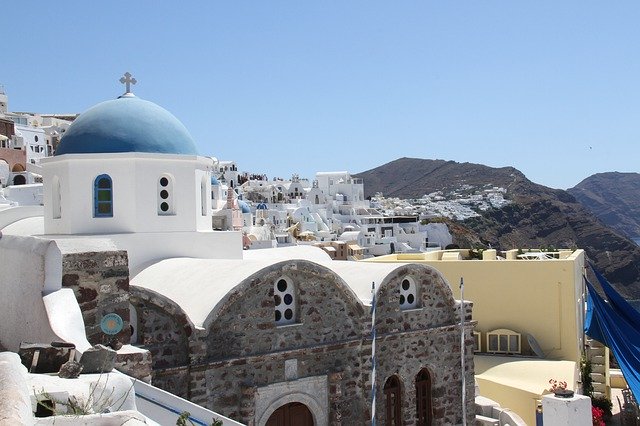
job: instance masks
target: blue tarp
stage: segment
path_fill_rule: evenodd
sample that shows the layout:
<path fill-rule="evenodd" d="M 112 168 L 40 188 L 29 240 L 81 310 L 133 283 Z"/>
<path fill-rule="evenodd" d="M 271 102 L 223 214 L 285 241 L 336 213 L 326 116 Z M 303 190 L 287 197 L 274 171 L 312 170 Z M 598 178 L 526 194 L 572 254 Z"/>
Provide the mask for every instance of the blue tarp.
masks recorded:
<path fill-rule="evenodd" d="M 601 342 L 612 351 L 631 390 L 637 401 L 640 396 L 640 314 L 619 295 L 600 273 L 594 270 L 598 279 L 609 300 L 605 301 L 595 290 L 594 286 L 585 278 L 586 285 L 588 290 L 587 307 L 587 315 L 585 321 L 585 333 L 590 337 Z"/>

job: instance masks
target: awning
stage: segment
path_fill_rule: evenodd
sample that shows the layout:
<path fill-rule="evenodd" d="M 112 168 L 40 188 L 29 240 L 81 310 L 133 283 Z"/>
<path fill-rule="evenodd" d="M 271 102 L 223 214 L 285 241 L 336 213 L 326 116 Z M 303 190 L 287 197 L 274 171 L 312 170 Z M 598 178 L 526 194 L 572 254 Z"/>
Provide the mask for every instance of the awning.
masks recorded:
<path fill-rule="evenodd" d="M 640 314 L 621 296 L 617 292 L 605 278 L 591 265 L 601 287 L 607 296 L 608 300 L 604 300 L 585 276 L 584 279 L 588 290 L 587 305 L 587 314 L 585 320 L 585 333 L 590 337 L 601 342 L 611 350 L 617 361 L 628 385 L 636 399 L 640 397 L 640 341 Z"/>
<path fill-rule="evenodd" d="M 355 251 L 363 251 L 364 249 L 360 246 L 357 244 L 348 244 L 348 248 Z"/>
<path fill-rule="evenodd" d="M 9 139 L 7 136 L 0 134 L 0 141 L 5 141 Z"/>

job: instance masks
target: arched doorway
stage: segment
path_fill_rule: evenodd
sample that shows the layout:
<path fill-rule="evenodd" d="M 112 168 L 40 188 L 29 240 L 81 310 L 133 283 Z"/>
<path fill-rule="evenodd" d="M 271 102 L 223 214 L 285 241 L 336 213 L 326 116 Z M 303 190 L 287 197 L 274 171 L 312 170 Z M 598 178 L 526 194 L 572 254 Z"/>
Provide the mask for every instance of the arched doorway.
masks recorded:
<path fill-rule="evenodd" d="M 13 179 L 13 185 L 22 185 L 26 184 L 26 179 L 24 175 L 15 175 Z"/>
<path fill-rule="evenodd" d="M 313 426 L 314 424 L 312 413 L 304 404 L 297 402 L 293 402 L 280 407 L 267 419 L 266 426 Z"/>

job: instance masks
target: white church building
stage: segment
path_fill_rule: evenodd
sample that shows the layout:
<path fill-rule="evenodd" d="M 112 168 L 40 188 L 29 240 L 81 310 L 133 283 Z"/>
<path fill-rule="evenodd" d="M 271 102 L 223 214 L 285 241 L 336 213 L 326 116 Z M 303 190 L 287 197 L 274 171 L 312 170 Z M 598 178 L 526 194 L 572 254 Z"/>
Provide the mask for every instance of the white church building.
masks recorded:
<path fill-rule="evenodd" d="M 22 341 L 45 342 L 60 340 L 76 344 L 80 353 L 92 344 L 118 341 L 125 345 L 118 353 L 118 369 L 242 423 L 253 425 L 296 424 L 300 425 L 367 424 L 371 420 L 372 385 L 377 394 L 375 416 L 380 424 L 460 424 L 474 421 L 474 401 L 471 303 L 456 301 L 445 279 L 434 269 L 425 265 L 336 262 L 320 249 L 306 246 L 244 251 L 241 231 L 213 231 L 211 200 L 213 160 L 198 155 L 195 144 L 185 127 L 165 109 L 132 95 L 128 86 L 125 95 L 98 104 L 80 115 L 67 130 L 53 157 L 41 159 L 45 203 L 41 215 L 26 207 L 13 207 L 0 211 L 0 257 L 4 269 L 0 281 L 4 294 L 0 301 L 0 346 L 15 353 Z M 371 361 L 372 283 L 375 294 L 376 367 L 373 375 Z M 460 370 L 460 311 L 463 316 L 466 370 Z M 117 331 L 105 332 L 104 318 L 119 318 Z"/>

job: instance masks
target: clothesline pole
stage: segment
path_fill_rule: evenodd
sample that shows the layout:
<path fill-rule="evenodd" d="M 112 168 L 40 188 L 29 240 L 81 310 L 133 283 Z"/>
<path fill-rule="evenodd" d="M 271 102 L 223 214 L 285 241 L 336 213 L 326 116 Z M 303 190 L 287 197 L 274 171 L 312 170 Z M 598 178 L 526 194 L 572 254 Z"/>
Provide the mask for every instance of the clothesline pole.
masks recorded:
<path fill-rule="evenodd" d="M 461 366 L 462 406 L 462 412 L 463 416 L 462 421 L 463 426 L 466 426 L 466 384 L 465 361 L 465 335 L 464 324 L 465 320 L 464 303 L 464 285 L 463 276 L 460 279 L 460 325 L 461 329 L 460 340 Z"/>

